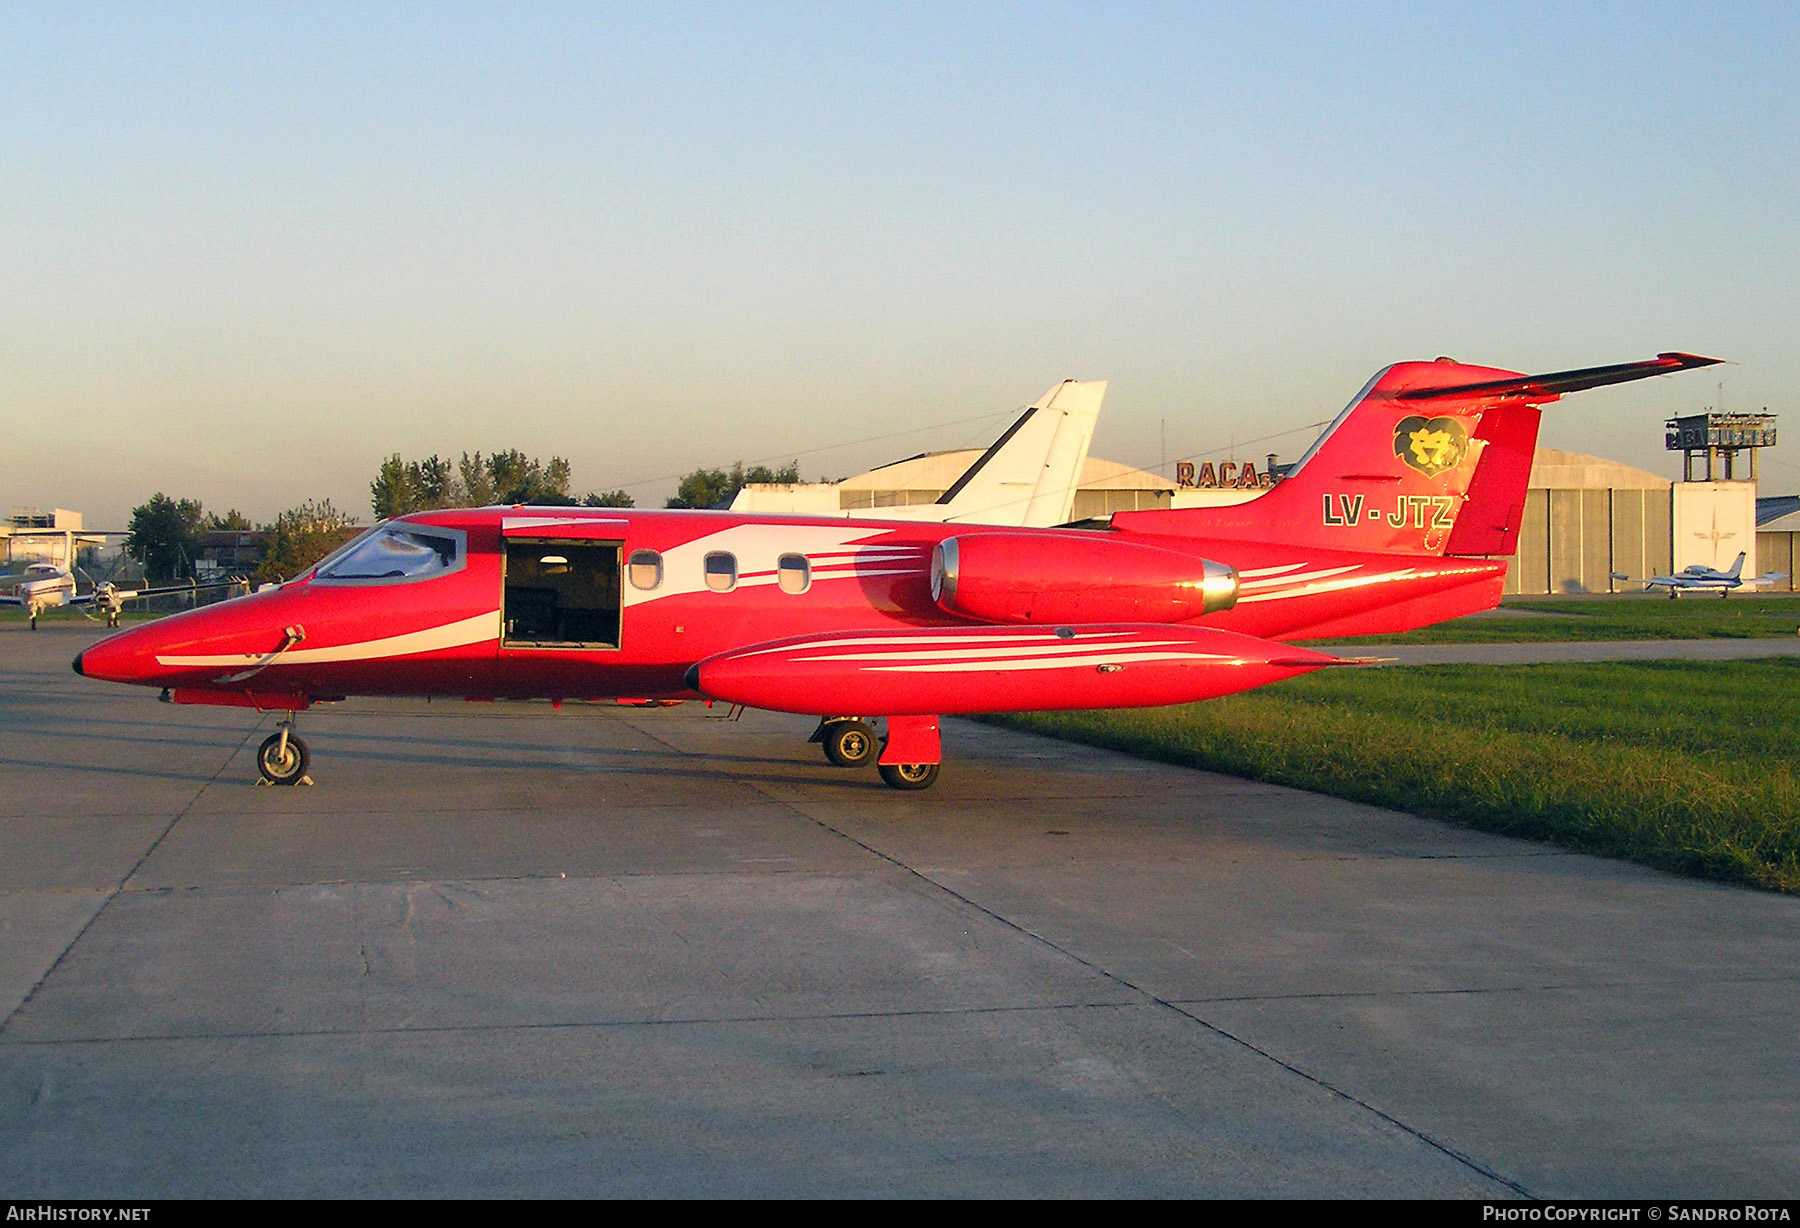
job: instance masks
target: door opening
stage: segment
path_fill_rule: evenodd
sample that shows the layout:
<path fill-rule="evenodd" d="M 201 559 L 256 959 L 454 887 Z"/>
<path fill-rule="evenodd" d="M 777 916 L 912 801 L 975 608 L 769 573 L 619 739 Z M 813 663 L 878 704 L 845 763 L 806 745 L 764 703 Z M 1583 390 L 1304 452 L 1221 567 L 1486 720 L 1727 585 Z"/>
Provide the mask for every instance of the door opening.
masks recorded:
<path fill-rule="evenodd" d="M 561 647 L 618 648 L 620 633 L 620 557 L 623 543 L 509 538 L 506 543 L 503 619 L 505 647 L 557 646 Z"/>

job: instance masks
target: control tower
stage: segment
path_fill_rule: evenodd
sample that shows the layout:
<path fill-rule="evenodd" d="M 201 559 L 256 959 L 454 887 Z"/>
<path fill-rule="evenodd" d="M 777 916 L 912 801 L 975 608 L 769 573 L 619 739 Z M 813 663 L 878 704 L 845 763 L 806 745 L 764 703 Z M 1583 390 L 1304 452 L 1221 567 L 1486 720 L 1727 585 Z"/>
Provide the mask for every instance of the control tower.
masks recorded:
<path fill-rule="evenodd" d="M 1756 451 L 1776 444 L 1775 416 L 1767 414 L 1730 414 L 1710 412 L 1668 419 L 1665 424 L 1667 450 L 1684 452 L 1683 482 L 1741 481 L 1736 472 L 1737 452 L 1749 451 L 1747 480 L 1754 483 L 1757 477 Z M 1698 459 L 1704 459 L 1704 477 L 1696 479 L 1695 468 Z"/>

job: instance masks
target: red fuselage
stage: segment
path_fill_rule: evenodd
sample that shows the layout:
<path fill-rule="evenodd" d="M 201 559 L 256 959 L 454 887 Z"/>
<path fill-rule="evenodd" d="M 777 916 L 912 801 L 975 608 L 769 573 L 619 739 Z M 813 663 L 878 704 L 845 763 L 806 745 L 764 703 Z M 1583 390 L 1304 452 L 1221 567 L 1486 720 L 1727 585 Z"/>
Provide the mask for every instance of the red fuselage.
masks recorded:
<path fill-rule="evenodd" d="M 931 629 L 1050 631 L 1030 608 L 1029 591 L 1061 592 L 1088 614 L 1079 629 L 1114 623 L 1161 645 L 1229 632 L 1231 642 L 1401 631 L 1497 604 L 1506 565 L 1495 560 L 1378 553 L 1116 531 L 988 529 L 979 526 L 754 516 L 726 513 L 513 507 L 417 513 L 382 526 L 441 549 L 442 557 L 382 574 L 366 566 L 324 566 L 280 587 L 134 628 L 92 645 L 75 664 L 88 677 L 171 689 L 177 700 L 301 708 L 310 699 L 363 695 L 573 699 L 703 697 L 689 671 L 711 657 L 802 637 Z M 1188 618 L 1170 556 L 1191 559 L 1196 578 L 1208 560 L 1236 571 L 1235 604 Z M 983 573 L 961 577 L 964 592 L 983 584 L 985 617 L 971 618 L 945 602 L 942 541 L 999 537 L 978 553 Z M 826 712 L 879 711 L 851 692 L 781 707 Z M 979 699 L 962 696 L 922 711 L 981 711 Z M 1285 665 L 1248 686 L 1296 672 L 1303 650 L 1290 650 Z M 1009 615 L 1004 603 L 1016 589 L 1022 605 Z M 1077 695 L 1047 706 L 1089 706 Z M 1149 692 L 1130 703 L 1172 702 Z"/>

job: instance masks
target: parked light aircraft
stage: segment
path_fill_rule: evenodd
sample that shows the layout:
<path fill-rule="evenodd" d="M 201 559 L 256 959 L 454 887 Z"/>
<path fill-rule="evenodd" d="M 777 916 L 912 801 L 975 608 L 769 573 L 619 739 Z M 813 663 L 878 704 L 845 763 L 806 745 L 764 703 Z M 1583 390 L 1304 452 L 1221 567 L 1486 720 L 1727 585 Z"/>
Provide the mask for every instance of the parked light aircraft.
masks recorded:
<path fill-rule="evenodd" d="M 1730 592 L 1741 587 L 1758 587 L 1785 578 L 1786 573 L 1769 572 L 1759 577 L 1741 578 L 1741 571 L 1747 557 L 1747 552 L 1741 552 L 1729 571 L 1721 571 L 1702 564 L 1693 564 L 1672 575 L 1654 576 L 1648 579 L 1634 579 L 1622 573 L 1613 573 L 1611 578 L 1630 583 L 1642 583 L 1647 592 L 1657 587 L 1666 587 L 1670 599 L 1676 599 L 1682 591 L 1703 591 L 1718 590 L 1722 599 L 1728 597 Z"/>
<path fill-rule="evenodd" d="M 1569 392 L 1703 366 L 1718 360 L 1671 352 L 1648 361 L 1533 376 L 1448 361 L 1399 363 L 1378 373 L 1281 482 L 1251 502 L 1219 507 L 1114 512 L 1106 529 L 1021 528 L 714 512 L 508 507 L 420 512 L 382 523 L 286 585 L 134 628 L 96 642 L 73 660 L 77 674 L 163 688 L 171 702 L 235 705 L 288 714 L 258 753 L 259 771 L 273 784 L 305 780 L 310 754 L 291 724 L 309 704 L 356 695 L 462 696 L 471 699 L 709 700 L 818 716 L 827 757 L 846 766 L 877 758 L 882 778 L 896 789 L 927 788 L 940 771 L 939 716 L 1002 711 L 1153 706 L 1226 695 L 1343 662 L 1289 639 L 1396 632 L 1496 606 L 1519 531 L 1542 406 Z M 877 757 L 873 718 L 886 717 L 887 734 Z"/>
<path fill-rule="evenodd" d="M 813 513 L 865 518 L 1046 527 L 1068 522 L 1108 382 L 1064 380 L 1029 407 L 934 503 L 891 506 L 872 510 Z M 803 510 L 768 506 L 769 492 L 745 487 L 733 502 L 732 511 L 765 513 Z"/>
<path fill-rule="evenodd" d="M 36 631 L 38 619 L 45 610 L 64 607 L 96 607 L 104 611 L 108 627 L 117 628 L 124 600 L 176 593 L 189 594 L 213 588 L 244 586 L 244 581 L 239 580 L 207 585 L 182 585 L 129 589 L 123 589 L 111 582 L 94 583 L 87 592 L 80 592 L 74 575 L 68 568 L 54 563 L 40 562 L 29 565 L 21 575 L 13 593 L 0 595 L 0 605 L 17 605 L 27 609 L 31 629 Z"/>

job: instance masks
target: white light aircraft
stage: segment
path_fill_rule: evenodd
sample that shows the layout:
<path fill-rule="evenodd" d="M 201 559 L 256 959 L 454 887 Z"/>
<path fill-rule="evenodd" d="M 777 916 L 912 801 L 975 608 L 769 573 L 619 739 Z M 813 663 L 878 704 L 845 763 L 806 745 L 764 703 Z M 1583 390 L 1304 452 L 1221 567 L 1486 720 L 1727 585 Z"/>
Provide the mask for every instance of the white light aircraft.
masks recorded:
<path fill-rule="evenodd" d="M 1642 583 L 1647 591 L 1660 587 L 1666 588 L 1670 599 L 1676 599 L 1682 591 L 1719 591 L 1721 598 L 1728 597 L 1730 592 L 1741 587 L 1756 588 L 1786 577 L 1786 573 L 1770 572 L 1759 577 L 1743 578 L 1741 574 L 1748 552 L 1740 552 L 1732 567 L 1726 572 L 1701 564 L 1693 564 L 1672 575 L 1656 576 L 1646 579 L 1636 579 L 1621 573 L 1613 573 L 1611 578 L 1630 583 Z"/>
<path fill-rule="evenodd" d="M 191 593 L 224 587 L 247 587 L 242 579 L 203 585 L 181 585 L 127 589 L 110 582 L 95 583 L 85 592 L 80 592 L 73 572 L 57 563 L 40 562 L 31 564 L 18 577 L 18 583 L 11 594 L 0 594 L 0 605 L 22 606 L 27 610 L 32 630 L 36 630 L 38 617 L 49 609 L 71 607 L 85 611 L 86 607 L 97 607 L 105 612 L 107 625 L 117 628 L 123 604 L 128 599 L 176 593 Z"/>

